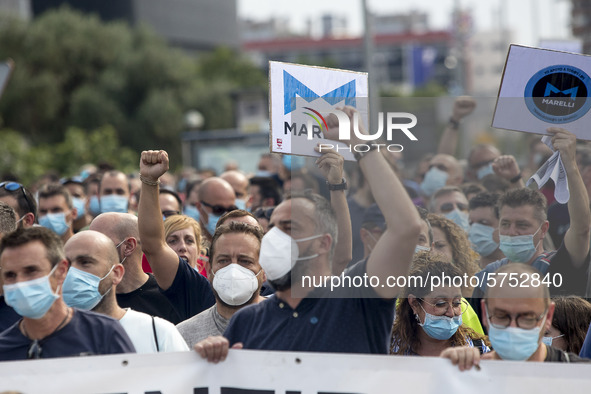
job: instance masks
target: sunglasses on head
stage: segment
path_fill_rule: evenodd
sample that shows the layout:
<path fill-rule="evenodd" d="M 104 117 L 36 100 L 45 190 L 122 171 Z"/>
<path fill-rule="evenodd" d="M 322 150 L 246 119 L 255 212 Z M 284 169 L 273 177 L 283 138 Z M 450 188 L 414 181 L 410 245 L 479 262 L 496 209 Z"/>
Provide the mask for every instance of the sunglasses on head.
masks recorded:
<path fill-rule="evenodd" d="M 229 207 L 225 207 L 218 205 L 212 205 L 207 203 L 203 201 L 200 201 L 203 205 L 211 209 L 212 209 L 213 214 L 217 216 L 220 216 L 228 212 L 239 209 L 237 207 L 233 205 Z"/>
<path fill-rule="evenodd" d="M 10 181 L 5 181 L 7 182 L 1 182 L 0 184 L 0 188 L 4 188 L 6 190 L 12 192 L 16 191 L 20 189 L 22 192 L 28 207 L 29 212 L 33 212 L 32 204 L 26 194 L 24 186 L 19 183 Z"/>

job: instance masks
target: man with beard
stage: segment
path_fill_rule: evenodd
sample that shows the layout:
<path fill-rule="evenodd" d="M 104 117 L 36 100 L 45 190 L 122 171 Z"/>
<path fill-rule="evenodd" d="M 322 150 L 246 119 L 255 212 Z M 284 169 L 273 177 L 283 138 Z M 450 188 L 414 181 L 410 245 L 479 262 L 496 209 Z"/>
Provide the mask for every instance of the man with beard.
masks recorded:
<path fill-rule="evenodd" d="M 217 336 L 222 335 L 234 313 L 246 306 L 266 300 L 259 293 L 264 280 L 264 273 L 259 263 L 259 256 L 260 246 L 263 234 L 260 228 L 244 223 L 234 222 L 217 227 L 213 237 L 210 250 L 211 256 L 207 269 L 208 277 L 211 282 L 216 300 L 216 304 L 210 308 L 191 318 L 181 323 L 177 327 L 189 347 L 210 336 Z"/>
<path fill-rule="evenodd" d="M 129 309 L 123 309 L 117 304 L 116 293 L 116 288 L 123 278 L 125 270 L 121 263 L 114 243 L 105 235 L 96 231 L 88 230 L 76 234 L 65 244 L 65 254 L 71 265 L 63 285 L 63 297 L 67 305 L 83 310 L 88 310 L 109 316 L 119 321 L 128 335 L 138 353 L 171 352 L 188 350 L 179 333 L 173 324 L 163 319 Z"/>

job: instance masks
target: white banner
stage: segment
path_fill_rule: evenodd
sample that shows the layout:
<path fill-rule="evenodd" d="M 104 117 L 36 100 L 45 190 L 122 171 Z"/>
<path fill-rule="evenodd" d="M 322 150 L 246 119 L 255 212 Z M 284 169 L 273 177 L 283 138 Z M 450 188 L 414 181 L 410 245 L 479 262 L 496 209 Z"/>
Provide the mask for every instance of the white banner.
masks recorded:
<path fill-rule="evenodd" d="M 319 143 L 335 144 L 335 142 L 325 139 L 323 133 L 326 128 L 326 115 L 333 109 L 347 105 L 356 107 L 367 126 L 367 118 L 368 74 L 364 73 L 270 61 L 269 66 L 271 139 L 270 146 L 272 152 L 310 156 L 320 156 L 313 149 Z M 354 160 L 353 154 L 346 149 L 338 150 L 346 160 Z M 338 143 L 343 149 L 347 146 L 342 143 Z"/>
<path fill-rule="evenodd" d="M 566 389 L 571 393 L 588 392 L 591 385 L 591 366 L 582 364 L 537 363 L 530 362 L 481 361 L 481 369 L 461 372 L 446 359 L 423 357 L 387 356 L 231 350 L 227 360 L 215 365 L 202 360 L 195 352 L 148 354 L 136 354 L 6 362 L 0 363 L 0 392 L 11 390 L 28 394 L 39 393 L 127 393 L 131 394 L 158 393 L 186 394 L 297 393 L 305 394 L 328 393 L 414 393 L 492 394 L 505 393 L 560 393 Z"/>
<path fill-rule="evenodd" d="M 580 139 L 591 140 L 591 131 L 589 127 L 591 120 L 591 56 L 521 46 L 511 45 L 509 51 L 500 88 L 492 126 L 498 128 L 541 134 L 546 134 L 546 129 L 551 126 L 562 127 L 572 132 Z"/>

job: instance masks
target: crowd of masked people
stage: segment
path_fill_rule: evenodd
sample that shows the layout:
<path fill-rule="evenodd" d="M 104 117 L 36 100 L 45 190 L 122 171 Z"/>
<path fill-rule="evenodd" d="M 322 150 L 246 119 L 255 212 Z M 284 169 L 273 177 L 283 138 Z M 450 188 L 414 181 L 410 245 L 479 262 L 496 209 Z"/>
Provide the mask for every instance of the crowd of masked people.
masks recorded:
<path fill-rule="evenodd" d="M 317 148 L 318 158 L 263 154 L 255 174 L 244 174 L 236 163 L 228 163 L 225 171 L 185 169 L 174 177 L 169 171 L 169 155 L 163 150 L 142 151 L 137 173 L 129 175 L 107 166 L 84 166 L 77 175 L 66 179 L 49 175 L 33 185 L 24 185 L 9 177 L 0 182 L 0 361 L 103 354 L 195 351 L 213 363 L 224 360 L 231 348 L 445 357 L 465 371 L 485 359 L 557 362 L 587 362 L 591 356 L 591 304 L 587 301 L 590 252 L 591 147 L 563 128 L 541 130 L 552 138 L 548 145 L 533 137 L 528 157 L 516 158 L 486 144 L 473 146 L 466 157 L 455 157 L 461 121 L 474 110 L 474 100 L 458 98 L 436 153 L 424 156 L 413 174 L 401 172 L 402 155 L 376 149 L 355 153 L 356 162 L 345 163 L 338 151 Z M 564 205 L 554 200 L 558 190 L 552 182 L 526 187 L 525 182 L 555 152 L 559 152 L 567 178 L 568 200 Z M 388 285 L 393 278 L 412 278 L 401 287 Z M 445 275 L 450 281 L 433 284 L 432 278 Z M 365 142 L 353 133 L 350 146 Z M 354 109 L 345 106 L 344 111 L 353 119 Z"/>

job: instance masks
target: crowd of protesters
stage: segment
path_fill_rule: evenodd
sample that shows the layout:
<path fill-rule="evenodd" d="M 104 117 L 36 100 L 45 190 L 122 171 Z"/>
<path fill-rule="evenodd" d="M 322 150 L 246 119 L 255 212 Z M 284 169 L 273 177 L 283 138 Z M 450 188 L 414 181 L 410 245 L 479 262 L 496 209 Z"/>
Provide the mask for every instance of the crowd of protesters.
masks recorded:
<path fill-rule="evenodd" d="M 143 151 L 137 173 L 129 175 L 110 167 L 86 165 L 73 177 L 48 176 L 29 186 L 7 176 L 0 184 L 0 360 L 10 360 L 135 352 L 195 351 L 212 362 L 224 360 L 230 348 L 446 357 L 464 371 L 485 359 L 558 362 L 586 362 L 591 356 L 591 305 L 586 299 L 589 290 L 590 237 L 591 147 L 562 127 L 539 131 L 551 135 L 551 147 L 532 139 L 530 156 L 522 161 L 489 145 L 474 145 L 466 157 L 456 157 L 460 122 L 474 110 L 475 101 L 465 96 L 457 99 L 437 151 L 423 157 L 413 175 L 401 171 L 402 156 L 374 149 L 356 153 L 356 163 L 345 163 L 339 152 L 322 150 L 317 159 L 269 154 L 261 155 L 256 174 L 245 174 L 235 164 L 219 175 L 211 170 L 184 169 L 176 178 L 169 171 L 169 155 L 163 150 Z M 569 199 L 565 205 L 554 201 L 555 185 L 525 186 L 525 182 L 555 150 L 559 152 L 567 177 Z M 403 278 L 405 286 L 382 285 Z M 364 142 L 354 133 L 349 145 Z M 342 110 L 353 120 L 354 109 L 346 107 Z M 336 126 L 336 119 L 328 118 L 329 128 Z"/>

